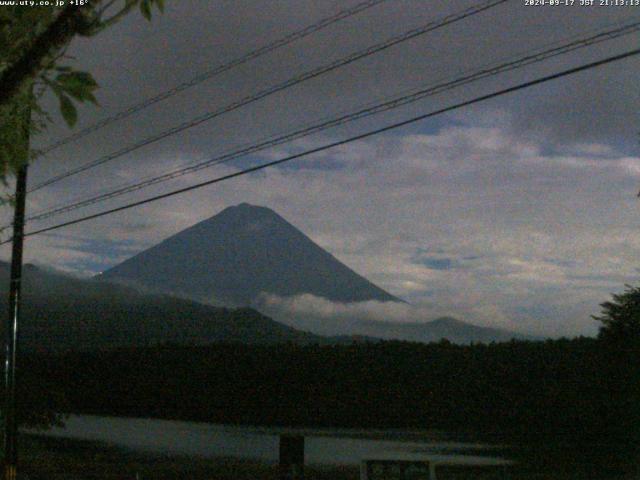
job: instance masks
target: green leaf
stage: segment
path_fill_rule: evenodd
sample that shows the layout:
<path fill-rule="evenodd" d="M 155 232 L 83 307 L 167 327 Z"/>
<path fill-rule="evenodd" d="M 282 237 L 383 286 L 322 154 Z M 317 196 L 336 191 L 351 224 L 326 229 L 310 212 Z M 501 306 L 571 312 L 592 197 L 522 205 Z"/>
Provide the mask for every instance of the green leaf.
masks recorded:
<path fill-rule="evenodd" d="M 89 101 L 93 103 L 97 103 L 93 94 L 92 91 L 99 87 L 91 75 L 85 72 L 70 72 L 60 74 L 56 77 L 55 82 L 60 89 L 80 102 Z"/>
<path fill-rule="evenodd" d="M 92 75 L 86 72 L 76 71 L 67 72 L 57 75 L 56 80 L 59 83 L 65 85 L 78 85 L 90 89 L 94 89 L 98 87 L 97 82 L 93 79 Z"/>
<path fill-rule="evenodd" d="M 59 95 L 60 103 L 60 109 L 63 117 L 65 121 L 69 127 L 73 127 L 77 121 L 77 111 L 71 100 L 65 95 Z"/>
<path fill-rule="evenodd" d="M 91 92 L 87 92 L 86 94 L 86 98 L 84 98 L 96 106 L 100 106 L 99 105 L 96 98 L 95 97 Z"/>
<path fill-rule="evenodd" d="M 165 5 L 164 0 L 155 0 L 158 9 L 161 13 L 165 13 L 164 12 Z"/>
<path fill-rule="evenodd" d="M 147 20 L 151 20 L 151 15 L 152 17 L 151 10 L 151 5 L 149 0 L 142 0 L 140 4 L 140 9 L 142 14 Z"/>
<path fill-rule="evenodd" d="M 47 81 L 47 83 L 52 89 L 55 95 L 60 99 L 60 97 L 64 95 L 63 89 L 56 83 L 55 82 Z"/>

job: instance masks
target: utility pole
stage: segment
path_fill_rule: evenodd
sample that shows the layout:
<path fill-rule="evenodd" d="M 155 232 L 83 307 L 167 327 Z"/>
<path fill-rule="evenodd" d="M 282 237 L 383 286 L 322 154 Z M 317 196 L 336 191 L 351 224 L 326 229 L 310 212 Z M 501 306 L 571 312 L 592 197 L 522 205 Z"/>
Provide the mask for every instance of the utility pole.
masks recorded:
<path fill-rule="evenodd" d="M 11 270 L 10 275 L 8 311 L 6 326 L 5 377 L 4 434 L 4 480 L 17 480 L 17 441 L 18 437 L 16 383 L 16 367 L 21 300 L 22 266 L 27 174 L 29 156 L 30 104 L 32 98 L 30 92 L 26 97 L 27 104 L 24 109 L 23 136 L 24 144 L 22 164 L 16 174 L 16 183 L 13 228 Z"/>

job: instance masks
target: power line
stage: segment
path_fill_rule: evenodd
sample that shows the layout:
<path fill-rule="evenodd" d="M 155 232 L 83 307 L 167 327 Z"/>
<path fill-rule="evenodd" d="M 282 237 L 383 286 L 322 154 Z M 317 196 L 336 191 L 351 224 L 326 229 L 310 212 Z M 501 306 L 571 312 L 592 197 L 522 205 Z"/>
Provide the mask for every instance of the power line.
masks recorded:
<path fill-rule="evenodd" d="M 640 30 L 640 21 L 636 21 L 613 29 L 607 30 L 585 38 L 579 38 L 570 42 L 493 66 L 483 68 L 471 74 L 426 88 L 364 109 L 272 138 L 192 165 L 167 172 L 91 197 L 34 214 L 27 218 L 28 221 L 42 220 L 110 199 L 213 166 L 223 163 L 330 128 L 386 111 L 438 94 L 445 92 L 482 79 L 539 62 L 605 41 L 623 36 Z"/>
<path fill-rule="evenodd" d="M 542 45 L 537 49 L 532 49 L 510 57 L 507 63 L 494 62 L 480 67 L 480 71 L 472 69 L 460 72 L 463 77 L 443 84 L 444 78 L 427 88 L 415 91 L 415 87 L 397 92 L 395 96 L 387 95 L 375 101 L 366 103 L 356 113 L 345 113 L 349 110 L 340 111 L 338 117 L 327 116 L 317 120 L 321 123 L 309 123 L 300 129 L 277 135 L 271 135 L 233 147 L 234 149 L 211 159 L 192 163 L 188 166 L 175 169 L 157 176 L 149 175 L 137 181 L 124 184 L 104 189 L 98 196 L 89 197 L 77 196 L 71 199 L 72 204 L 63 207 L 84 206 L 86 202 L 93 202 L 106 197 L 111 198 L 127 193 L 133 188 L 150 186 L 179 176 L 222 163 L 284 143 L 345 123 L 379 113 L 395 107 L 390 105 L 394 101 L 400 106 L 420 100 L 426 97 L 442 93 L 435 90 L 448 85 L 452 88 L 480 79 L 476 75 L 491 73 L 499 73 L 518 68 L 584 47 L 632 33 L 639 29 L 639 23 L 633 23 L 589 37 L 574 36 Z M 40 213 L 47 213 L 52 210 L 44 210 L 31 217 L 32 221 L 40 218 Z M 570 44 L 562 43 L 573 39 L 578 39 Z M 601 31 L 602 27 L 591 32 Z M 539 52 L 531 55 L 532 50 Z M 513 64 L 527 61 L 519 65 Z M 546 47 L 550 50 L 540 50 Z M 525 58 L 518 56 L 526 54 Z M 614 25 L 621 25 L 620 21 Z M 614 26 L 610 24 L 606 28 Z"/>
<path fill-rule="evenodd" d="M 592 62 L 497 91 L 424 114 L 361 134 L 299 153 L 209 180 L 186 187 L 114 208 L 30 232 L 23 236 L 27 237 L 32 236 L 90 220 L 153 202 L 234 178 L 310 155 L 399 128 L 429 118 L 504 95 L 563 77 L 635 56 L 640 55 L 640 48 Z M 13 239 L 8 239 L 0 243 L 0 245 L 8 243 Z"/>
<path fill-rule="evenodd" d="M 117 121 L 122 120 L 142 110 L 236 67 L 302 39 L 331 25 L 369 9 L 388 0 L 367 0 L 323 19 L 300 30 L 293 32 L 270 43 L 247 53 L 226 63 L 217 66 L 196 76 L 195 77 L 157 95 L 146 99 L 130 107 L 45 147 L 39 150 L 39 156 L 44 156 L 62 146 L 80 139 Z"/>
<path fill-rule="evenodd" d="M 214 111 L 202 115 L 131 145 L 81 166 L 50 178 L 29 189 L 29 194 L 52 184 L 115 159 L 175 134 L 196 126 L 217 117 L 230 112 L 306 81 L 315 78 L 404 42 L 472 16 L 511 0 L 488 0 L 478 5 L 470 7 L 460 12 L 448 15 L 438 21 L 434 21 L 422 26 L 363 49 L 325 65 L 295 76 L 281 83 L 274 85 Z"/>

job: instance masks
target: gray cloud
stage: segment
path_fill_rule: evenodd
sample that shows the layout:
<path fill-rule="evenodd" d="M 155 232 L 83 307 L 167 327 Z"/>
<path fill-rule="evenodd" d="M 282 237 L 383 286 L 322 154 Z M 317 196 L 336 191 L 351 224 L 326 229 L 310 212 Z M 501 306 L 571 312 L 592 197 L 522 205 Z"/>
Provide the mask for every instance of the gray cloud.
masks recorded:
<path fill-rule="evenodd" d="M 629 18 L 630 9 L 566 8 L 526 8 L 522 2 L 514 1 L 393 48 L 324 77 L 303 84 L 219 120 L 213 121 L 129 158 L 152 158 L 159 152 L 186 155 L 207 154 L 231 144 L 317 118 L 420 85 L 429 84 L 531 50 L 534 46 L 550 44 Z M 204 0 L 185 0 L 169 4 L 166 14 L 147 24 L 135 14 L 96 39 L 75 41 L 70 51 L 80 67 L 93 71 L 101 84 L 100 109 L 86 108 L 80 116 L 84 124 L 127 106 L 344 7 L 346 2 L 282 0 L 270 2 L 267 9 L 262 1 L 211 2 Z M 441 16 L 477 3 L 468 0 L 425 2 L 417 0 L 393 0 L 307 38 L 302 41 L 207 82 L 114 127 L 93 135 L 88 142 L 61 151 L 54 157 L 70 163 L 69 156 L 91 156 L 175 124 L 289 77 Z M 592 141 L 628 142 L 627 127 L 638 120 L 635 106 L 639 100 L 635 82 L 638 62 L 632 60 L 570 79 L 566 79 L 465 111 L 463 115 L 483 117 L 491 110 L 509 112 L 508 125 L 521 134 L 556 143 Z M 404 110 L 403 115 L 427 110 L 500 87 L 628 48 L 632 42 L 628 37 L 466 88 L 460 92 L 434 98 Z M 64 134 L 64 129 L 52 128 L 49 138 Z"/>
<path fill-rule="evenodd" d="M 596 325 L 589 317 L 610 294 L 638 276 L 635 263 L 640 243 L 631 233 L 636 223 L 635 198 L 624 185 L 634 186 L 640 175 L 635 169 L 640 159 L 612 155 L 605 168 L 589 156 L 545 156 L 534 143 L 524 144 L 506 130 L 468 126 L 446 126 L 439 133 L 380 138 L 330 155 L 345 166 L 339 169 L 321 170 L 311 168 L 267 170 L 262 176 L 248 176 L 165 202 L 65 230 L 66 243 L 34 236 L 28 252 L 53 264 L 117 263 L 127 252 L 117 252 L 118 245 L 142 249 L 230 205 L 244 201 L 273 207 L 341 260 L 386 289 L 433 314 L 454 314 L 468 321 L 536 333 L 563 335 L 595 332 Z M 451 259 L 456 268 L 440 269 L 416 260 Z M 92 255 L 85 246 L 106 241 L 113 245 Z M 195 178 L 182 178 L 173 186 L 188 185 Z M 143 218 L 148 228 L 134 228 Z M 233 171 L 229 165 L 220 172 Z"/>
<path fill-rule="evenodd" d="M 553 335 L 596 332 L 589 315 L 623 282 L 637 279 L 636 261 L 640 245 L 634 234 L 638 224 L 635 195 L 640 179 L 640 159 L 634 151 L 638 104 L 638 60 L 632 60 L 492 101 L 403 131 L 335 149 L 282 168 L 274 169 L 64 230 L 64 237 L 37 236 L 28 240 L 27 257 L 32 261 L 86 273 L 103 268 L 233 204 L 247 201 L 273 208 L 354 269 L 395 294 L 430 312 L 447 311 L 466 320 Z M 545 44 L 629 18 L 632 9 L 534 8 L 515 2 L 389 51 L 129 155 L 96 170 L 31 195 L 29 208 L 32 212 L 215 155 L 237 145 L 312 122 L 398 92 L 437 81 Z M 343 7 L 346 2 L 277 0 L 268 3 L 248 0 L 214 2 L 189 0 L 168 3 L 168 13 L 148 24 L 135 15 L 95 40 L 77 40 L 70 50 L 80 67 L 91 70 L 101 83 L 101 109 L 82 108 L 81 121 L 85 125 Z M 474 2 L 430 2 L 395 0 L 287 49 L 217 78 L 133 118 L 103 130 L 38 161 L 30 171 L 34 183 L 62 169 L 82 163 L 271 84 L 443 14 L 466 7 Z M 405 117 L 629 48 L 636 40 L 629 38 L 494 79 L 384 115 L 256 155 L 253 160 L 271 159 Z M 200 172 L 82 211 L 88 213 L 236 170 L 233 163 Z M 56 124 L 36 143 L 44 144 L 67 133 Z M 70 213 L 56 220 L 76 218 Z"/>

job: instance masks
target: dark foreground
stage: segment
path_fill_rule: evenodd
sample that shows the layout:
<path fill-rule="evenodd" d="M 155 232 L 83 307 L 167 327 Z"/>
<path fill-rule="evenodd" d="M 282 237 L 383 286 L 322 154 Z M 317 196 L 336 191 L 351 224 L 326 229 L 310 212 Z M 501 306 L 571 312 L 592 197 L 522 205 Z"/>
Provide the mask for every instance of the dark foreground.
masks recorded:
<path fill-rule="evenodd" d="M 150 480 L 190 480 L 252 480 L 256 479 L 275 480 L 279 479 L 276 465 L 229 458 L 209 458 L 154 454 L 137 452 L 104 444 L 93 442 L 29 435 L 22 438 L 22 455 L 20 461 L 20 473 L 30 480 Z M 308 466 L 306 478 L 321 480 L 354 480 L 359 478 L 358 468 L 354 467 L 340 467 Z"/>
<path fill-rule="evenodd" d="M 273 464 L 227 458 L 208 458 L 139 452 L 100 443 L 24 434 L 21 439 L 20 473 L 30 480 L 117 480 L 143 480 L 147 479 L 162 480 L 186 479 L 201 480 L 247 480 L 252 479 L 279 480 L 277 466 Z M 513 480 L 634 480 L 640 479 L 640 471 L 631 469 L 625 472 L 596 468 L 584 461 L 585 457 L 579 454 L 580 450 L 570 446 L 563 448 L 542 446 L 534 451 L 528 450 L 524 453 L 513 452 L 519 464 L 511 470 L 506 478 Z M 359 468 L 352 466 L 324 466 L 310 465 L 305 468 L 305 478 L 315 480 L 359 480 Z M 466 474 L 458 472 L 456 479 L 505 480 L 503 476 L 470 472 Z"/>
<path fill-rule="evenodd" d="M 582 338 L 582 339 L 461 346 L 444 342 L 428 345 L 404 342 L 324 346 L 214 344 L 205 346 L 183 346 L 171 345 L 86 352 L 72 352 L 61 356 L 32 355 L 23 359 L 22 411 L 25 416 L 55 412 L 196 421 L 219 424 L 353 428 L 438 430 L 501 438 L 509 437 L 509 444 L 553 442 L 640 444 L 640 365 L 637 361 L 639 349 Z"/>
<path fill-rule="evenodd" d="M 24 424 L 50 424 L 58 412 L 199 421 L 218 424 L 435 430 L 456 433 L 459 439 L 470 436 L 484 443 L 523 446 L 511 456 L 522 466 L 515 479 L 640 479 L 640 380 L 639 343 L 583 339 L 459 346 L 444 342 L 427 345 L 404 342 L 387 342 L 332 346 L 287 344 L 259 346 L 224 344 L 201 346 L 167 345 L 86 352 L 70 352 L 60 355 L 32 354 L 24 357 L 20 412 Z M 79 473 L 78 478 L 136 478 L 183 478 L 206 479 L 277 478 L 275 466 L 225 460 L 153 457 L 81 445 L 63 447 L 39 440 L 43 453 L 24 466 L 34 470 L 30 478 L 55 478 L 67 469 Z M 306 478 L 358 479 L 357 469 L 310 469 Z M 104 472 L 102 477 L 87 475 L 83 472 Z M 47 472 L 49 465 L 64 469 Z"/>

